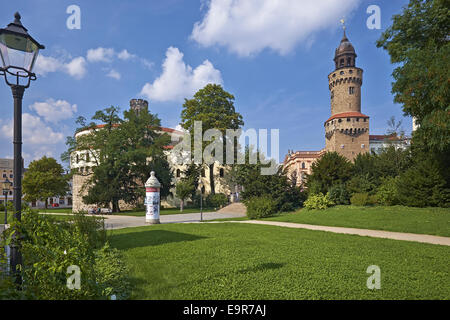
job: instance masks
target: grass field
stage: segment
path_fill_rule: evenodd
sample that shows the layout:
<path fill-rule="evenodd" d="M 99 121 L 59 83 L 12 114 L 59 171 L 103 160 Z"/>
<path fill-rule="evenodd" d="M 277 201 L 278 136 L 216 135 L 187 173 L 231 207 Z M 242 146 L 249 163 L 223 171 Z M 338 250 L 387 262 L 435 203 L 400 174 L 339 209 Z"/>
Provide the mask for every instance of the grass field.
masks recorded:
<path fill-rule="evenodd" d="M 222 223 L 218 224 L 173 224 L 115 230 L 110 239 L 111 244 L 122 251 L 130 268 L 134 289 L 132 298 L 137 299 L 450 299 L 449 247 L 409 242 L 269 226 Z M 370 275 L 365 272 L 371 264 L 381 267 L 381 290 L 369 290 L 366 286 L 367 279 Z"/>
<path fill-rule="evenodd" d="M 348 227 L 368 229 L 415 233 L 445 236 L 450 236 L 450 208 L 415 208 L 400 206 L 383 207 L 383 206 L 368 207 L 346 206 L 337 206 L 322 210 L 308 210 L 302 209 L 294 213 L 287 213 L 265 219 L 269 220 L 309 224 L 331 226 Z"/>

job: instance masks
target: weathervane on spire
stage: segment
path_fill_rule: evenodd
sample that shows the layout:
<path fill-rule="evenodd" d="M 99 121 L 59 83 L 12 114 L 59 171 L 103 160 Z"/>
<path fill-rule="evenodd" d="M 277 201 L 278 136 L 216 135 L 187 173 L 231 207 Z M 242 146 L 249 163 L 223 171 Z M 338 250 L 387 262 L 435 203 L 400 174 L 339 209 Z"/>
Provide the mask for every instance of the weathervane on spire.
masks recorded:
<path fill-rule="evenodd" d="M 343 17 L 340 21 L 340 22 L 342 25 L 342 27 L 345 33 L 346 27 L 345 22 L 345 18 Z"/>

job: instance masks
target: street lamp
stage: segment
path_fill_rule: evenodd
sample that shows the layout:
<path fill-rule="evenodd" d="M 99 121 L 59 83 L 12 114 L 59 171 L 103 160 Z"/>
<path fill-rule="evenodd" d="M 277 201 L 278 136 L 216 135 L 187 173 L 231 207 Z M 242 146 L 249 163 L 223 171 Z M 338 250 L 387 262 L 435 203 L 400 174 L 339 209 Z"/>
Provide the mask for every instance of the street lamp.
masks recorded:
<path fill-rule="evenodd" d="M 3 194 L 5 197 L 5 201 L 4 205 L 5 209 L 5 214 L 4 221 L 5 227 L 7 224 L 7 202 L 8 194 L 13 183 L 8 180 L 8 178 L 6 178 L 6 179 L 2 184 Z"/>
<path fill-rule="evenodd" d="M 14 16 L 16 19 L 5 28 L 0 30 L 0 59 L 1 61 L 0 74 L 4 76 L 6 82 L 11 88 L 14 101 L 14 134 L 13 138 L 14 150 L 14 185 L 13 190 L 14 212 L 14 216 L 19 222 L 21 219 L 22 181 L 22 100 L 25 89 L 29 87 L 31 81 L 36 80 L 36 76 L 32 71 L 40 49 L 44 49 L 45 47 L 32 38 L 27 32 L 27 29 L 22 25 L 20 13 L 16 12 Z M 13 240 L 11 248 L 11 265 L 12 273 L 16 273 L 17 265 L 21 263 L 21 255 Z M 15 279 L 19 285 L 21 280 L 18 275 Z M 16 240 L 19 235 L 15 234 Z"/>
<path fill-rule="evenodd" d="M 203 214 L 202 209 L 203 209 L 202 207 L 203 203 L 202 205 L 203 199 L 203 182 L 201 182 L 199 183 L 200 191 L 200 221 L 203 221 Z"/>

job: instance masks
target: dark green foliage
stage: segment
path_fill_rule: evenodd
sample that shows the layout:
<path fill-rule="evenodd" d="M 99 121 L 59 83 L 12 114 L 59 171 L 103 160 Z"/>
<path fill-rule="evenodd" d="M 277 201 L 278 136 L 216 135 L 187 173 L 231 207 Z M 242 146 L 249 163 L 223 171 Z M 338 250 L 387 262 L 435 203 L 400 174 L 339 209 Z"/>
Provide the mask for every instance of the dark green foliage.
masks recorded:
<path fill-rule="evenodd" d="M 261 163 L 262 155 L 258 153 L 258 160 L 256 164 L 249 164 L 249 158 L 250 152 L 254 152 L 250 148 L 246 148 L 246 163 L 244 164 L 235 166 L 232 173 L 235 177 L 236 183 L 244 187 L 244 191 L 241 192 L 241 196 L 244 201 L 254 197 L 260 197 L 265 195 L 269 195 L 276 201 L 277 211 L 290 211 L 302 206 L 303 202 L 306 197 L 304 192 L 301 192 L 300 188 L 295 185 L 294 181 L 291 181 L 283 171 L 281 167 L 279 169 L 274 175 L 261 175 L 261 168 L 266 166 Z"/>
<path fill-rule="evenodd" d="M 450 88 L 448 84 L 450 65 L 450 43 L 447 38 L 450 33 L 450 8 L 448 0 L 412 0 L 402 13 L 394 16 L 392 25 L 385 31 L 377 42 L 377 46 L 383 48 L 388 51 L 392 62 L 398 64 L 393 73 L 394 82 L 391 90 L 395 95 L 395 102 L 402 104 L 404 113 L 415 117 L 420 127 L 413 135 L 413 142 L 434 153 L 442 153 L 449 152 L 450 142 L 450 115 L 449 110 Z"/>
<path fill-rule="evenodd" d="M 247 214 L 248 218 L 253 219 L 258 219 L 268 217 L 277 213 L 277 202 L 268 195 L 258 197 L 253 197 L 245 201 L 247 209 Z"/>
<path fill-rule="evenodd" d="M 397 186 L 399 202 L 404 205 L 420 207 L 432 206 L 450 207 L 450 189 L 448 185 L 448 181 L 445 181 L 441 170 L 448 170 L 448 166 L 446 169 L 440 167 L 438 161 L 426 158 L 421 161 L 417 161 L 414 165 L 399 176 Z"/>
<path fill-rule="evenodd" d="M 383 205 L 391 206 L 399 203 L 398 194 L 398 177 L 392 178 L 394 177 L 385 177 L 387 178 L 382 178 L 382 182 L 378 189 L 376 194 L 378 198 L 378 202 Z"/>
<path fill-rule="evenodd" d="M 219 208 L 220 208 L 228 204 L 228 196 L 222 193 L 216 193 L 214 194 L 209 194 L 206 199 L 206 204 L 208 207 Z"/>
<path fill-rule="evenodd" d="M 332 185 L 344 183 L 349 180 L 352 174 L 352 163 L 344 157 L 335 152 L 328 152 L 312 164 L 311 173 L 307 178 L 308 193 L 327 193 Z"/>
<path fill-rule="evenodd" d="M 106 241 L 105 232 L 102 219 L 78 214 L 72 219 L 64 221 L 57 221 L 52 217 L 27 211 L 23 215 L 21 222 L 14 222 L 10 230 L 18 230 L 22 237 L 20 242 L 23 259 L 23 265 L 21 269 L 21 274 L 24 280 L 23 292 L 24 298 L 43 299 L 107 299 L 113 294 L 120 298 L 127 298 L 130 292 L 130 287 L 127 273 L 127 269 L 122 261 L 118 251 L 109 247 Z M 79 290 L 70 290 L 67 286 L 68 273 L 67 268 L 73 265 L 79 266 L 81 273 L 81 286 Z M 8 233 L 7 243 L 11 242 L 11 233 Z"/>
<path fill-rule="evenodd" d="M 350 195 L 345 185 L 343 184 L 338 184 L 333 186 L 332 186 L 329 191 L 329 197 L 332 202 L 337 205 L 342 205 L 349 204 Z"/>
<path fill-rule="evenodd" d="M 378 179 L 377 179 L 373 176 L 372 175 L 371 177 L 369 173 L 365 173 L 367 174 L 356 175 L 351 178 L 348 182 L 347 184 L 348 190 L 352 193 L 360 193 L 360 192 L 373 194 L 376 191 Z"/>

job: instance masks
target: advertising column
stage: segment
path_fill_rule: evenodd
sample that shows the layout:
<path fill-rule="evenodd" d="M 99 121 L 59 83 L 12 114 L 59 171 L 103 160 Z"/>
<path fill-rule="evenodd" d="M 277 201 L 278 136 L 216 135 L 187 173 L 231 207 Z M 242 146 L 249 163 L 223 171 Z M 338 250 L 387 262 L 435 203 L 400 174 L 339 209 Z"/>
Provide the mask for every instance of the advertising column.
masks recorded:
<path fill-rule="evenodd" d="M 160 224 L 160 189 L 161 185 L 155 176 L 155 172 L 153 170 L 150 177 L 145 184 L 146 192 L 146 197 L 145 201 L 146 207 L 146 211 L 145 222 L 148 224 Z"/>

